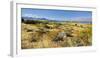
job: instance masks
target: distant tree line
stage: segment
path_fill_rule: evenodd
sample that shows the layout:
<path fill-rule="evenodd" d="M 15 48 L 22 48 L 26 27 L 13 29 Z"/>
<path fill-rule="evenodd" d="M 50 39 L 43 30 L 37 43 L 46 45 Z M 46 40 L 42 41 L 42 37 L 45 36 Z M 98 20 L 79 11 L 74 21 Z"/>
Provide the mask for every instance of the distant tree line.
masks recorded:
<path fill-rule="evenodd" d="M 22 18 L 21 17 L 21 22 L 27 24 L 41 24 L 39 23 L 46 24 L 52 24 L 55 25 L 53 24 L 60 25 L 64 25 L 60 22 L 53 21 L 43 20 L 30 20 Z"/>
<path fill-rule="evenodd" d="M 48 22 L 49 21 L 45 21 L 35 20 L 26 20 L 23 18 L 21 18 L 21 22 L 27 24 L 33 24 L 42 23 L 47 24 Z"/>

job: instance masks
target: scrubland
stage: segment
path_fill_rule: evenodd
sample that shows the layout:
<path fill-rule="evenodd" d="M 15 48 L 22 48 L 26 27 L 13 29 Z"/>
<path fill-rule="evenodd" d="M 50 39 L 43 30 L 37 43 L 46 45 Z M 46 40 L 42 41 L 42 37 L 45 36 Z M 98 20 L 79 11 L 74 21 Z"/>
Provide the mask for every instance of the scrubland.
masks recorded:
<path fill-rule="evenodd" d="M 44 23 L 45 21 L 37 23 L 32 23 L 22 22 L 21 25 L 21 48 L 24 49 L 39 48 L 51 48 L 66 47 L 74 47 L 87 46 L 91 46 L 92 44 L 92 24 L 86 24 L 75 22 L 48 22 Z"/>

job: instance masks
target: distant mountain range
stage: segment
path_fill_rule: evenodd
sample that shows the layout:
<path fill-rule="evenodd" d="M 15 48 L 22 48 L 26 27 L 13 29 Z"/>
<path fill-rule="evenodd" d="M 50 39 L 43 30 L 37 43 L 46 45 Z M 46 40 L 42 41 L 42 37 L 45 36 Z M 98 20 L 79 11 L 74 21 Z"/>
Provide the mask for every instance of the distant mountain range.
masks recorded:
<path fill-rule="evenodd" d="M 60 22 L 57 20 L 53 20 L 45 18 L 39 18 L 27 17 L 21 17 L 25 20 L 44 20 L 51 21 Z"/>

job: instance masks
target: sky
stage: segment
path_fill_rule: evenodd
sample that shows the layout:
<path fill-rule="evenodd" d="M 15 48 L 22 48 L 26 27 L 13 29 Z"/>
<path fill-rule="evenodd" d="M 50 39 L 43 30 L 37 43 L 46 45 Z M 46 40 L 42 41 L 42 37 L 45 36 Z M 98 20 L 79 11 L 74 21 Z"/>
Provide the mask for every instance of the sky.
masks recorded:
<path fill-rule="evenodd" d="M 27 8 L 22 8 L 21 11 L 21 16 L 23 17 L 27 17 L 40 18 L 44 18 L 52 20 L 66 21 L 91 21 L 92 19 L 92 12 L 90 11 L 82 11 L 76 10 L 78 11 L 74 10 L 57 10 L 53 9 L 55 10 L 51 9 L 53 10 L 47 9 L 41 9 Z"/>

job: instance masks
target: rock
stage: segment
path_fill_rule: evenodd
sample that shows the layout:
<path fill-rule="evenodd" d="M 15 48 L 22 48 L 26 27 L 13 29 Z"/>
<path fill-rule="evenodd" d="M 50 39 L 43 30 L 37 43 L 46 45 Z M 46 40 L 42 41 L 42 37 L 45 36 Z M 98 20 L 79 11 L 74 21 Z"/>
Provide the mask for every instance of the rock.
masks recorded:
<path fill-rule="evenodd" d="M 64 38 L 66 38 L 66 33 L 64 32 L 60 32 L 53 41 L 64 41 Z"/>

